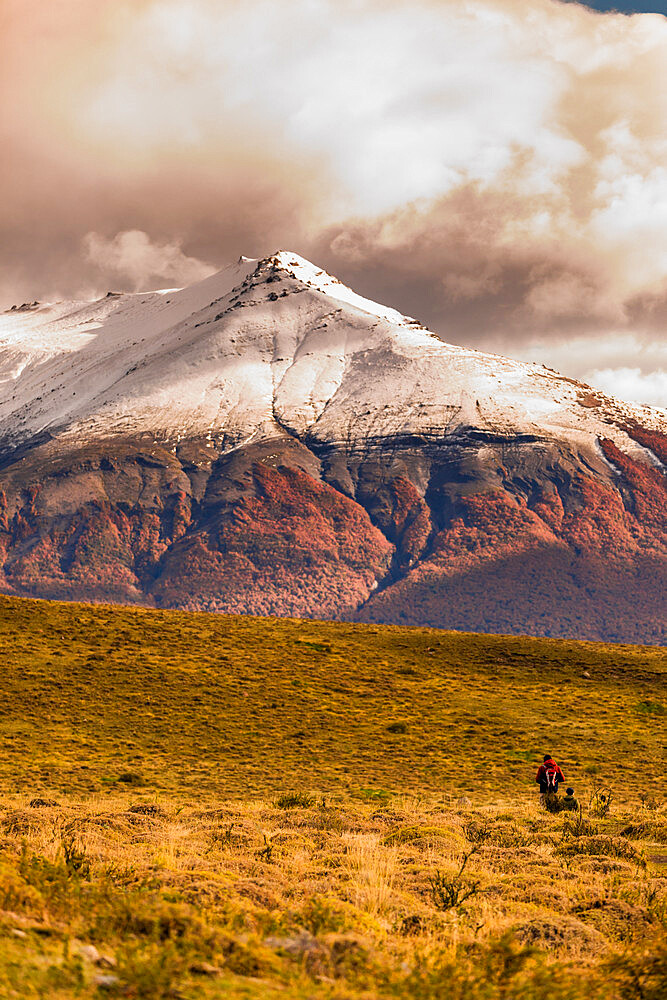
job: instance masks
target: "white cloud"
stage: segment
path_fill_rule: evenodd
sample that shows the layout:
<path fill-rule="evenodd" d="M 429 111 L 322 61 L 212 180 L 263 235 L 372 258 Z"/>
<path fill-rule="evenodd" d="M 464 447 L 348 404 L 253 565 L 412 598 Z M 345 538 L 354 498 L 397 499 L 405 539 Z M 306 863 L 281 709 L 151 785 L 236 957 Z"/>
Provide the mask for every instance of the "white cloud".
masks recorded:
<path fill-rule="evenodd" d="M 661 369 L 646 373 L 642 373 L 639 367 L 595 369 L 589 372 L 584 380 L 594 387 L 602 390 L 606 393 L 628 401 L 660 407 L 667 408 L 667 369 Z"/>
<path fill-rule="evenodd" d="M 530 341 L 511 353 L 523 360 L 544 364 L 618 398 L 632 402 L 667 408 L 667 341 L 648 337 L 639 333 L 610 333 L 604 336 L 565 337 Z"/>
<path fill-rule="evenodd" d="M 155 278 L 183 286 L 201 280 L 215 272 L 215 268 L 195 258 L 185 255 L 178 242 L 154 243 L 145 232 L 134 230 L 121 232 L 111 239 L 106 238 L 95 232 L 88 233 L 83 240 L 84 251 L 88 260 L 105 273 L 117 275 L 130 281 L 136 289 L 145 289 Z"/>
<path fill-rule="evenodd" d="M 133 286 L 193 281 L 241 253 L 254 256 L 286 245 L 313 257 L 364 293 L 418 316 L 449 339 L 519 355 L 541 350 L 544 362 L 574 374 L 639 367 L 642 378 L 652 369 L 635 358 L 667 323 L 667 19 L 656 15 L 599 14 L 579 4 L 539 0 L 183 0 L 6 0 L 0 43 L 0 88 L 9 96 L 0 106 L 0 268 L 24 298 L 42 298 L 53 287 L 65 294 L 99 281 L 99 268 Z"/>
<path fill-rule="evenodd" d="M 667 367 L 667 341 L 650 337 L 642 332 L 614 333 L 610 331 L 603 335 L 572 337 L 567 336 L 531 339 L 515 352 L 524 360 L 548 364 L 551 357 L 559 369 L 578 378 L 595 369 L 627 367 L 629 359 L 644 372 Z"/>

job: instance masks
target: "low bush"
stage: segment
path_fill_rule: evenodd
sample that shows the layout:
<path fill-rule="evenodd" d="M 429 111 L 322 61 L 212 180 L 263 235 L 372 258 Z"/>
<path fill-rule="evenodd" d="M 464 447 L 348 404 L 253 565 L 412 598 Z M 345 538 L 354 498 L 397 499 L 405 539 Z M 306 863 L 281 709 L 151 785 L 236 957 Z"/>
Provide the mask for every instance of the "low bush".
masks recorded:
<path fill-rule="evenodd" d="M 646 820 L 648 821 L 635 822 L 628 824 L 620 830 L 620 836 L 626 837 L 630 839 L 641 839 L 650 840 L 662 844 L 667 844 L 667 821 L 663 822 L 656 820 Z"/>
<path fill-rule="evenodd" d="M 462 839 L 456 830 L 435 826 L 416 826 L 403 826 L 391 831 L 384 836 L 382 843 L 388 846 L 422 842 L 433 843 L 437 841 L 453 843 L 460 843 Z"/>
<path fill-rule="evenodd" d="M 453 909 L 461 909 L 468 900 L 481 892 L 481 881 L 464 877 L 464 872 L 470 857 L 475 853 L 476 847 L 473 850 L 464 855 L 458 872 L 452 875 L 436 871 L 434 875 L 429 878 L 429 883 L 431 898 L 434 906 L 439 910 L 445 911 Z"/>
<path fill-rule="evenodd" d="M 596 836 L 599 832 L 599 826 L 583 815 L 583 810 L 579 809 L 577 812 L 566 817 L 563 827 L 563 838 L 587 837 Z"/>
<path fill-rule="evenodd" d="M 161 942 L 130 942 L 121 949 L 117 966 L 117 975 L 112 976 L 106 991 L 142 1000 L 164 1000 L 178 996 L 177 987 L 187 968 L 185 957 L 172 944 Z M 117 980 L 117 989 L 114 989 L 114 980 Z"/>
<path fill-rule="evenodd" d="M 599 834 L 590 836 L 581 836 L 562 842 L 557 849 L 562 856 L 573 857 L 577 855 L 608 856 L 635 863 L 642 867 L 646 867 L 646 861 L 644 857 L 633 845 L 623 838 Z"/>
<path fill-rule="evenodd" d="M 391 723 L 386 727 L 388 732 L 392 734 L 404 734 L 408 731 L 408 726 L 406 722 L 400 721 L 396 721 Z"/>
<path fill-rule="evenodd" d="M 299 792 L 283 793 L 276 801 L 276 806 L 281 809 L 304 808 L 312 807 L 315 803 L 315 797 L 307 793 Z"/>

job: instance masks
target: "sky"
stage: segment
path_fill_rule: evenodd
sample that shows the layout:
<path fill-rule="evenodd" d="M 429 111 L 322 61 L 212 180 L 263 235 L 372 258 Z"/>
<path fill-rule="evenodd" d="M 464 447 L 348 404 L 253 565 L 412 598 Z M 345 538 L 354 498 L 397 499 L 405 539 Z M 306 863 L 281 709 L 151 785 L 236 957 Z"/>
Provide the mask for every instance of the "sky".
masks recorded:
<path fill-rule="evenodd" d="M 567 0 L 162 0 L 0 0 L 0 305 L 188 284 L 238 258 L 291 249 L 318 263 L 363 294 L 415 316 L 446 340 L 549 365 L 622 398 L 666 406 L 667 398 L 667 23 L 662 4 L 617 4 L 615 13 Z"/>

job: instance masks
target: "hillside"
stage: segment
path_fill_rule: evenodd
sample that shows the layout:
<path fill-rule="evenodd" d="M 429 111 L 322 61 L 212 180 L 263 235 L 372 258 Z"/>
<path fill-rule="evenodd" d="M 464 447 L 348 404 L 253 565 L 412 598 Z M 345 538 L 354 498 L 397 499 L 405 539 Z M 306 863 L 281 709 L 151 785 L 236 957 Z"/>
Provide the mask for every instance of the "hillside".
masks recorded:
<path fill-rule="evenodd" d="M 612 760 L 617 798 L 661 793 L 667 698 L 667 653 L 658 649 L 296 620 L 255 619 L 0 599 L 0 640 L 3 656 L 0 779 L 12 793 L 111 792 L 130 782 L 146 790 L 227 796 L 278 792 L 288 787 L 366 795 L 431 792 L 497 798 L 532 790 L 533 769 L 546 751 L 557 754 L 575 787 L 605 780 Z"/>
<path fill-rule="evenodd" d="M 444 343 L 414 320 L 363 298 L 296 254 L 282 252 L 260 261 L 246 259 L 187 289 L 107 296 L 95 302 L 30 303 L 0 316 L 0 591 L 23 596 L 103 601 L 229 613 L 329 618 L 622 642 L 663 643 L 667 618 L 667 416 L 663 410 L 631 406 L 545 368 Z"/>
<path fill-rule="evenodd" d="M 663 1000 L 667 986 L 666 903 L 667 821 L 663 791 L 667 657 L 660 649 L 294 620 L 254 619 L 4 599 L 0 599 L 0 641 L 3 649 L 0 779 L 0 998 L 130 997 L 146 1000 L 236 998 L 267 1000 L 400 1000 Z M 577 791 L 583 812 L 550 813 L 539 807 L 531 776 L 545 748 L 554 752 Z"/>

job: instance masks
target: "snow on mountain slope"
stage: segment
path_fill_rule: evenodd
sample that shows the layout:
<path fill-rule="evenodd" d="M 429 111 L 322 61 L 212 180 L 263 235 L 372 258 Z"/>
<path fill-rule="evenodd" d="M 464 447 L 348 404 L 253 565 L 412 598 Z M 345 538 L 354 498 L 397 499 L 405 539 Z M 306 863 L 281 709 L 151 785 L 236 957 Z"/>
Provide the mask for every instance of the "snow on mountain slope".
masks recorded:
<path fill-rule="evenodd" d="M 350 618 L 479 630 L 657 643 L 667 639 L 667 412 L 623 403 L 548 369 L 444 343 L 414 320 L 361 297 L 301 257 L 284 251 L 263 260 L 244 259 L 190 288 L 109 295 L 95 302 L 31 303 L 0 316 L 0 592 L 46 597 L 113 601 L 238 613 Z"/>
<path fill-rule="evenodd" d="M 0 440 L 5 448 L 47 436 L 93 438 L 147 433 L 172 446 L 185 437 L 207 437 L 227 449 L 274 436 L 279 429 L 321 442 L 362 443 L 397 435 L 437 440 L 458 427 L 475 428 L 482 434 L 565 438 L 594 455 L 597 438 L 605 436 L 637 456 L 645 451 L 622 430 L 629 420 L 657 429 L 664 423 L 664 412 L 617 402 L 544 368 L 443 343 L 415 321 L 360 296 L 296 254 L 284 251 L 260 261 L 247 258 L 186 289 L 108 296 L 94 303 L 68 302 L 10 311 L 0 316 Z"/>

